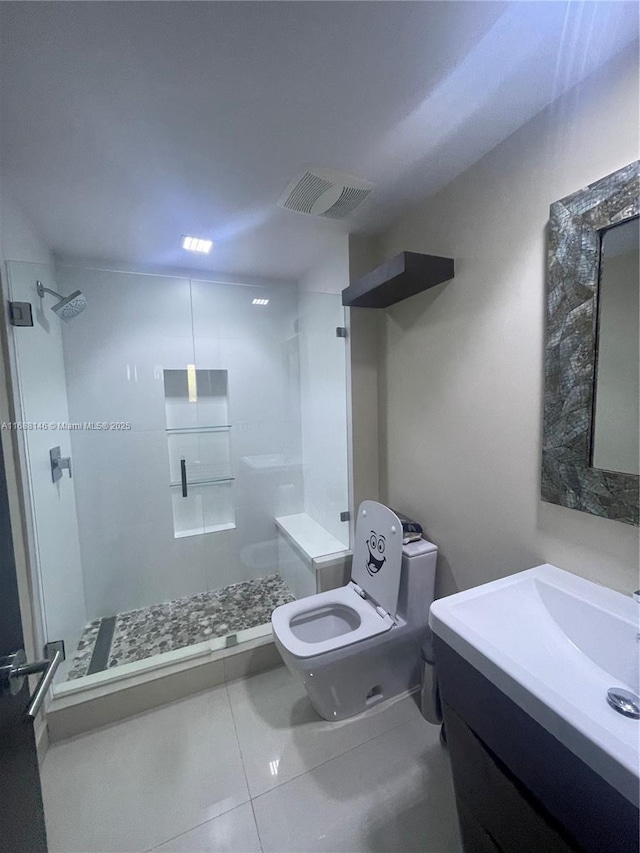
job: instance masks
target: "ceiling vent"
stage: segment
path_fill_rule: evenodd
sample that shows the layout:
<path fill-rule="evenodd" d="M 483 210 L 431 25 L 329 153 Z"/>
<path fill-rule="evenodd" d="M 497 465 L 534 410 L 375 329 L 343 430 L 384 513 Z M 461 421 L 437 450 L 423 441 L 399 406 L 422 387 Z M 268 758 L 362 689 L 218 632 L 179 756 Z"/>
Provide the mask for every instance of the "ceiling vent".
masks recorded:
<path fill-rule="evenodd" d="M 374 188 L 372 183 L 347 174 L 332 170 L 314 167 L 304 170 L 290 182 L 278 201 L 279 206 L 300 213 L 332 219 L 345 219 L 367 198 Z"/>

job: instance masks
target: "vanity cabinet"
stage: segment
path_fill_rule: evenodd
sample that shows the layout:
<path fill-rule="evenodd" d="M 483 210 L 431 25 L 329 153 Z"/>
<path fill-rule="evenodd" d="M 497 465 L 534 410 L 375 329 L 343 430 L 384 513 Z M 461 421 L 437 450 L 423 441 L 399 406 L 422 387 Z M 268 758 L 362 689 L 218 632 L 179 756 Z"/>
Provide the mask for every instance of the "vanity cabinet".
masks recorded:
<path fill-rule="evenodd" d="M 434 636 L 436 666 L 453 772 L 455 791 L 465 853 L 601 853 L 614 850 L 618 853 L 638 853 L 640 832 L 638 805 L 630 802 L 541 726 L 439 637 Z"/>

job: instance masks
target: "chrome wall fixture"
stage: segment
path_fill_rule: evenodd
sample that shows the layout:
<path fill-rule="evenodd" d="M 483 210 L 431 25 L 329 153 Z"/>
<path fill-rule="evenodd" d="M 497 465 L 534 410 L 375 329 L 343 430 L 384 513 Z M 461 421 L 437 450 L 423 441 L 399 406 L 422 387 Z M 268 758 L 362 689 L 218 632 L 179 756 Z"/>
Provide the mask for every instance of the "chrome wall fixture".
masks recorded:
<path fill-rule="evenodd" d="M 59 445 L 49 450 L 50 456 L 50 464 L 53 484 L 57 482 L 63 477 L 63 469 L 67 469 L 70 478 L 72 478 L 72 474 L 71 457 L 61 457 L 61 449 Z"/>
<path fill-rule="evenodd" d="M 85 309 L 87 302 L 86 298 L 80 290 L 76 290 L 70 296 L 66 297 L 51 289 L 44 287 L 41 281 L 37 281 L 36 286 L 38 295 L 42 300 L 47 293 L 56 297 L 59 301 L 54 305 L 50 307 L 63 321 L 68 322 L 76 317 Z"/>

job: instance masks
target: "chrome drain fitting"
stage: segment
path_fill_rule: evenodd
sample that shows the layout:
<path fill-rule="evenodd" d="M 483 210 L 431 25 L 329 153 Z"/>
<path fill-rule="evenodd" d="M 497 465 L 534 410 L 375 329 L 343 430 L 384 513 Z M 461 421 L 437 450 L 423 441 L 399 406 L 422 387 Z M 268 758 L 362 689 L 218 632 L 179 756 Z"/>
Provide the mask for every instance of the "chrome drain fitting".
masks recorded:
<path fill-rule="evenodd" d="M 607 697 L 608 704 L 619 713 L 629 718 L 640 719 L 640 697 L 630 691 L 620 688 L 612 688 L 608 690 Z"/>

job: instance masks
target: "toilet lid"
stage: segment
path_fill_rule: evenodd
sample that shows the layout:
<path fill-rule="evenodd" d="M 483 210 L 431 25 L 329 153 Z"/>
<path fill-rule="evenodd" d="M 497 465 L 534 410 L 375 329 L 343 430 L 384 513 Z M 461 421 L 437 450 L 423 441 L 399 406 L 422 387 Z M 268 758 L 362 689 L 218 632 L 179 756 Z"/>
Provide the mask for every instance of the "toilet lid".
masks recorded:
<path fill-rule="evenodd" d="M 389 508 L 375 501 L 365 501 L 359 506 L 356 525 L 351 577 L 375 602 L 395 618 L 400 584 L 402 553 L 402 524 L 398 518 Z"/>

